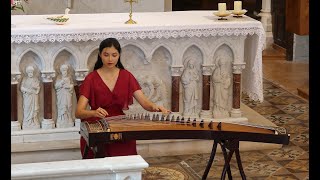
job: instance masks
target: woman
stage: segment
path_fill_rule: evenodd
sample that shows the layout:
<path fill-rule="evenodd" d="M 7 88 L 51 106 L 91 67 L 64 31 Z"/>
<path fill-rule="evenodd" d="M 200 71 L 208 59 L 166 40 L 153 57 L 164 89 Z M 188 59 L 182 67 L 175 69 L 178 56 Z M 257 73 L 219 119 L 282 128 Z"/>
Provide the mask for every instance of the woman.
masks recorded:
<path fill-rule="evenodd" d="M 118 41 L 114 38 L 109 38 L 104 40 L 100 44 L 98 58 L 93 71 L 87 75 L 80 87 L 80 95 L 77 106 L 76 113 L 77 118 L 87 121 L 95 121 L 105 117 L 108 117 L 120 115 L 124 115 L 123 110 L 126 110 L 133 102 L 133 96 L 137 101 L 145 110 L 153 112 L 160 111 L 165 114 L 171 112 L 162 106 L 158 106 L 147 99 L 143 93 L 139 84 L 134 76 L 129 71 L 125 70 L 120 60 L 121 47 Z M 135 155 L 137 154 L 136 145 L 136 140 L 125 142 L 120 142 L 109 144 L 105 144 L 105 157 L 114 156 Z M 90 148 L 86 157 L 84 157 L 84 150 L 86 143 L 83 137 L 81 137 L 80 144 L 83 158 L 92 158 L 95 156 Z M 90 107 L 90 111 L 86 108 L 89 103 Z"/>

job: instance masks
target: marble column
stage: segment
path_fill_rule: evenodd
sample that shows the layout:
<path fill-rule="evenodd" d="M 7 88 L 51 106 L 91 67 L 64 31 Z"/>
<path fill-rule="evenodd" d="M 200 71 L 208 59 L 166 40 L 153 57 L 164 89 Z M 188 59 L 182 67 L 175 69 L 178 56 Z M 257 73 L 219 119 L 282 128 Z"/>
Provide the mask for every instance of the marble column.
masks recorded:
<path fill-rule="evenodd" d="M 76 79 L 76 83 L 74 87 L 75 92 L 77 101 L 78 101 L 80 95 L 79 94 L 79 90 L 80 86 L 84 80 L 88 73 L 88 69 L 78 69 L 77 71 L 76 69 L 75 75 Z M 80 128 L 81 120 L 79 119 L 75 119 L 75 127 L 76 127 Z"/>
<path fill-rule="evenodd" d="M 213 72 L 214 66 L 215 65 L 202 65 L 202 73 L 203 77 L 202 88 L 202 109 L 200 113 L 200 117 L 206 119 L 206 118 L 210 118 L 212 117 L 212 113 L 210 110 L 210 91 L 211 77 Z"/>
<path fill-rule="evenodd" d="M 272 46 L 273 42 L 272 24 L 271 6 L 271 0 L 262 0 L 262 8 L 259 14 L 257 15 L 261 17 L 261 20 L 260 20 L 263 26 L 266 33 L 266 42 L 264 46 L 266 46 L 263 48 L 267 48 L 271 46 Z"/>
<path fill-rule="evenodd" d="M 233 67 L 233 95 L 232 104 L 231 117 L 237 118 L 242 116 L 242 113 L 240 109 L 241 95 L 241 73 L 242 71 L 245 67 L 245 63 L 239 63 L 235 64 L 234 62 Z"/>
<path fill-rule="evenodd" d="M 18 120 L 18 109 L 17 105 L 18 103 L 17 96 L 19 79 L 21 78 L 21 74 L 19 73 L 15 73 L 17 74 L 11 74 L 11 131 L 17 131 L 21 130 L 21 124 Z"/>
<path fill-rule="evenodd" d="M 179 99 L 180 93 L 180 87 L 181 75 L 183 71 L 183 66 L 179 66 L 175 65 L 176 66 L 171 66 L 172 85 L 171 104 L 171 110 L 174 116 L 174 114 L 181 116 L 180 112 L 179 111 L 179 107 L 180 97 Z"/>
<path fill-rule="evenodd" d="M 41 124 L 41 128 L 44 129 L 51 129 L 55 128 L 55 124 L 52 118 L 52 101 L 53 77 L 55 77 L 55 72 L 51 72 L 40 72 L 43 74 L 41 74 L 43 85 L 43 91 L 44 97 L 43 95 L 44 103 L 44 118 Z"/>
<path fill-rule="evenodd" d="M 79 90 L 80 86 L 87 75 L 88 73 L 88 69 L 78 69 L 80 70 L 76 70 L 75 75 L 76 79 L 76 83 L 74 87 L 75 92 L 77 100 L 78 100 L 79 96 Z"/>

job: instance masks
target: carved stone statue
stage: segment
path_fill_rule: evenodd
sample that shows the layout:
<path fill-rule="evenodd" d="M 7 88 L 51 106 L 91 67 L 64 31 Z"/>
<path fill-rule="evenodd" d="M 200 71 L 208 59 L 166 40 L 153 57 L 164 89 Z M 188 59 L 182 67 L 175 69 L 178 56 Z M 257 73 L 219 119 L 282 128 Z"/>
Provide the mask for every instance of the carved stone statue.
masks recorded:
<path fill-rule="evenodd" d="M 21 85 L 21 90 L 23 98 L 23 123 L 22 128 L 25 129 L 39 129 L 40 127 L 39 114 L 39 107 L 40 109 L 39 101 L 40 83 L 40 82 L 37 77 L 34 76 L 34 67 L 32 66 L 27 66 L 26 68 L 26 72 L 27 76 L 23 78 Z"/>
<path fill-rule="evenodd" d="M 230 76 L 228 68 L 231 68 L 228 66 L 227 59 L 222 59 L 222 55 L 218 55 L 216 61 L 216 68 L 213 73 L 212 77 L 213 87 L 213 117 L 216 118 L 225 118 L 229 117 L 228 104 L 230 96 L 229 93 L 229 89 L 231 85 L 231 76 Z"/>
<path fill-rule="evenodd" d="M 197 107 L 197 102 L 199 98 L 198 86 L 197 82 L 199 81 L 199 73 L 196 68 L 194 64 L 194 61 L 190 60 L 189 61 L 187 64 L 187 67 L 183 72 L 181 79 L 182 84 L 184 88 L 184 96 L 183 100 L 184 104 L 184 110 L 183 115 L 187 117 L 188 116 L 195 116 L 197 117 L 198 116 Z"/>
<path fill-rule="evenodd" d="M 74 126 L 74 123 L 72 113 L 72 97 L 74 89 L 74 87 L 73 82 L 71 77 L 68 73 L 69 66 L 65 64 L 62 64 L 60 68 L 61 73 L 61 77 L 57 79 L 54 85 L 56 91 L 57 99 L 57 109 L 58 113 L 57 118 L 57 128 L 63 128 L 70 127 Z"/>

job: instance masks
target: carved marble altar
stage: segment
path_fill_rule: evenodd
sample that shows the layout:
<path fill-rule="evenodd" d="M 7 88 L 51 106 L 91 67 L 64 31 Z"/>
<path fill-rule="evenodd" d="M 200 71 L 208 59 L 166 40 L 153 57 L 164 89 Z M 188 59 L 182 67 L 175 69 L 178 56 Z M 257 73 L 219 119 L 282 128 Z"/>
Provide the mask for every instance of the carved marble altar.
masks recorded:
<path fill-rule="evenodd" d="M 187 71 L 188 61 L 192 59 L 199 76 L 196 85 L 197 98 L 193 98 L 195 108 L 186 116 L 195 116 L 205 119 L 220 119 L 235 120 L 242 117 L 240 106 L 241 92 L 247 93 L 252 100 L 263 101 L 262 76 L 262 51 L 265 38 L 265 32 L 261 23 L 249 17 L 238 18 L 228 17 L 228 21 L 221 21 L 209 11 L 184 11 L 182 12 L 171 12 L 135 13 L 135 18 L 139 24 L 132 25 L 124 24 L 127 19 L 127 13 L 89 14 L 69 14 L 70 20 L 66 25 L 56 25 L 45 19 L 48 15 L 18 15 L 12 16 L 12 22 L 17 26 L 11 29 L 11 64 L 13 100 L 12 104 L 17 106 L 12 108 L 11 116 L 12 130 L 20 130 L 23 122 L 22 93 L 18 89 L 21 83 L 21 78 L 24 68 L 31 65 L 39 69 L 41 79 L 40 100 L 40 109 L 39 118 L 41 122 L 41 129 L 55 129 L 59 112 L 56 106 L 58 102 L 53 82 L 57 80 L 59 73 L 59 68 L 62 64 L 66 64 L 70 67 L 75 93 L 72 93 L 72 116 L 74 113 L 78 87 L 86 76 L 93 68 L 96 58 L 100 41 L 108 37 L 118 38 L 123 48 L 121 59 L 125 67 L 135 75 L 146 95 L 154 102 L 170 108 L 175 115 L 183 116 L 185 111 L 184 94 L 190 88 L 184 88 L 182 74 Z M 226 89 L 228 102 L 224 105 L 225 115 L 215 117 L 214 113 L 215 91 L 215 79 L 218 66 L 218 56 L 223 56 L 222 61 L 227 61 L 224 72 L 229 78 L 230 82 Z M 145 112 L 135 102 L 127 113 Z M 74 115 L 71 120 L 76 121 Z"/>

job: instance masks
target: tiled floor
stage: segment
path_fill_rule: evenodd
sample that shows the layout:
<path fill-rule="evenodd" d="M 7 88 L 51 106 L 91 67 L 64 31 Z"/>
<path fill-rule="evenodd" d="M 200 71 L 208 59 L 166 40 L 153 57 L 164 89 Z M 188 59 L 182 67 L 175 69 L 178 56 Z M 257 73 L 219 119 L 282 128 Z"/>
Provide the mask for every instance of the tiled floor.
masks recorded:
<path fill-rule="evenodd" d="M 298 94 L 297 88 L 300 88 L 304 90 L 309 91 L 309 66 L 308 62 L 302 61 L 297 62 L 293 61 L 277 60 L 270 60 L 266 59 L 264 60 L 263 61 L 263 77 L 269 80 L 294 94 Z"/>
<path fill-rule="evenodd" d="M 291 135 L 289 145 L 286 145 L 279 149 L 240 152 L 244 170 L 247 179 L 253 179 L 257 180 L 268 179 L 304 180 L 309 179 L 309 102 L 297 95 L 297 88 L 302 87 L 308 89 L 308 63 L 301 62 L 297 63 L 281 60 L 273 60 L 263 59 L 264 88 L 264 103 L 259 103 L 253 102 L 244 95 L 241 101 L 275 124 L 286 128 Z M 162 157 L 146 158 L 145 160 L 149 163 L 150 167 L 143 172 L 143 179 L 147 180 L 152 179 L 156 180 L 167 179 L 175 179 L 179 180 L 188 179 L 200 179 L 203 173 L 209 158 L 210 154 L 193 154 L 195 155 Z M 207 179 L 220 179 L 224 161 L 222 154 L 217 153 Z M 238 168 L 234 157 L 231 162 L 231 168 L 233 179 L 241 179 L 241 177 L 237 169 Z"/>

